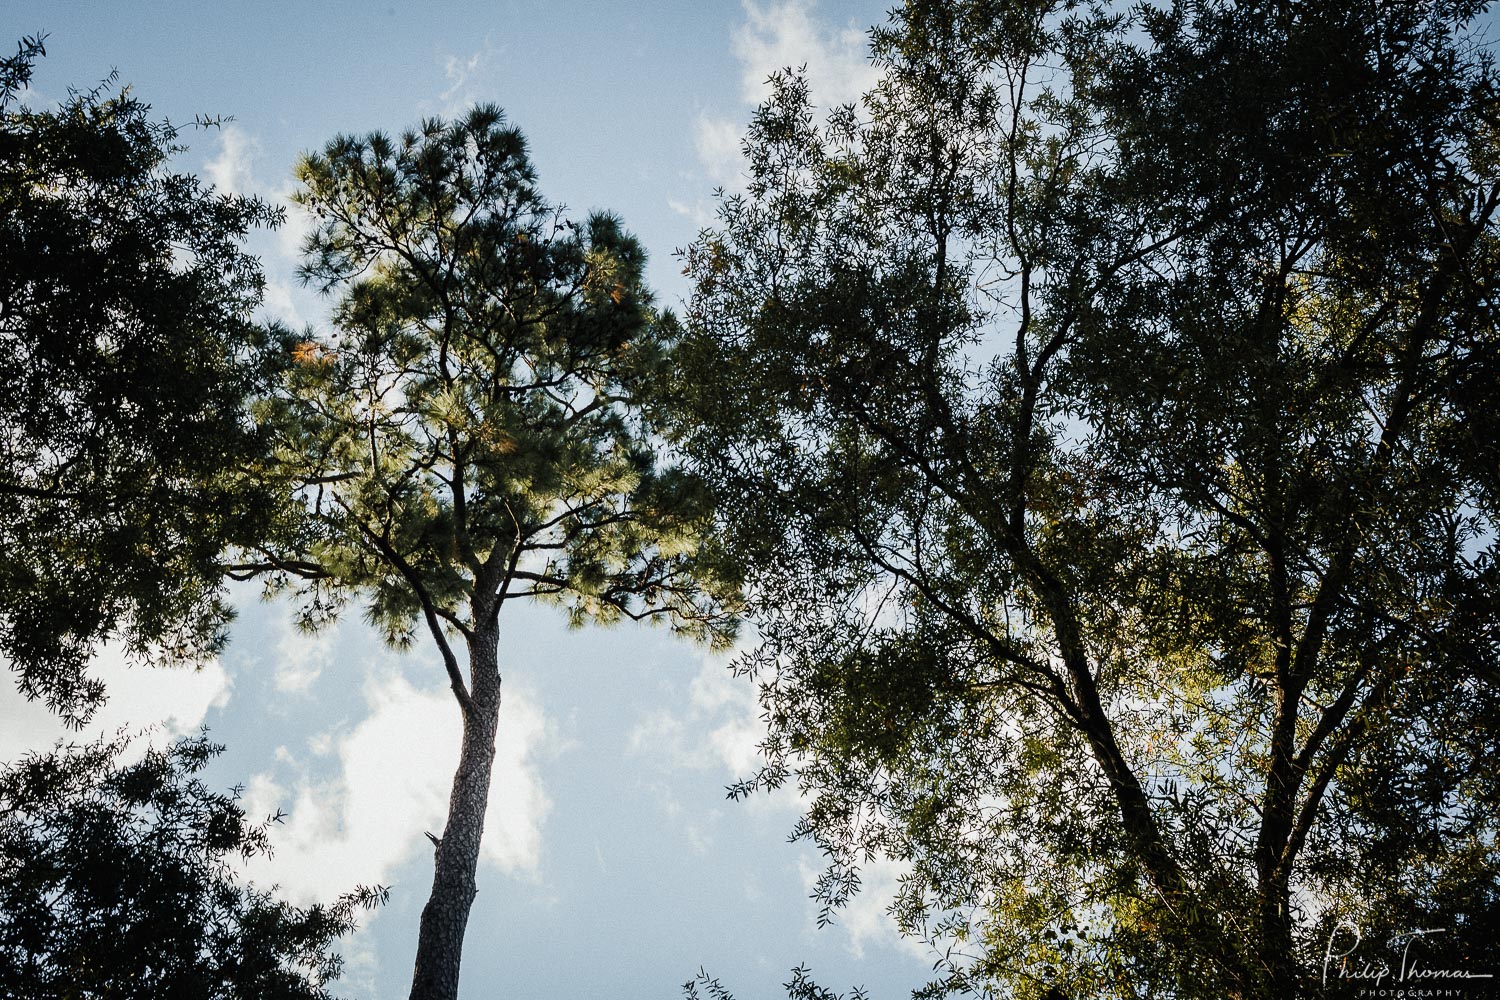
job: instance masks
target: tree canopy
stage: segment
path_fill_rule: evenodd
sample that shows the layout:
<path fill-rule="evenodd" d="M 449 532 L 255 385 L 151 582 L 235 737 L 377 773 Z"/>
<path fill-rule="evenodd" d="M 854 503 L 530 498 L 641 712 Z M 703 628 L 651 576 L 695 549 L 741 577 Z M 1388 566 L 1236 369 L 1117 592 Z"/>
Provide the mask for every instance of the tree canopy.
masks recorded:
<path fill-rule="evenodd" d="M 855 105 L 822 110 L 799 71 L 777 74 L 745 140 L 750 183 L 683 254 L 694 291 L 682 323 L 652 302 L 641 245 L 607 212 L 576 220 L 542 195 L 521 133 L 490 105 L 398 135 L 341 136 L 299 164 L 297 201 L 313 216 L 301 275 L 335 300 L 326 333 L 255 323 L 263 280 L 242 239 L 280 214 L 171 170 L 180 133 L 112 81 L 39 112 L 21 102 L 41 41 L 29 38 L 0 67 L 0 642 L 23 692 L 82 724 L 103 696 L 85 665 L 102 640 L 161 661 L 203 658 L 223 643 L 225 574 L 293 593 L 309 630 L 356 604 L 394 647 L 428 641 L 456 702 L 462 744 L 417 945 L 412 998 L 456 998 L 501 712 L 502 608 L 513 599 L 558 604 L 571 624 L 646 619 L 722 644 L 742 599 L 759 641 L 739 666 L 759 680 L 769 730 L 764 767 L 733 794 L 796 783 L 809 799 L 795 832 L 827 855 L 815 892 L 830 920 L 877 858 L 907 870 L 890 912 L 938 956 L 928 996 L 1253 998 L 1347 994 L 1351 967 L 1393 964 L 1410 936 L 1425 968 L 1488 977 L 1500 959 L 1500 406 L 1500 83 L 1477 25 L 1489 3 L 1289 0 L 908 0 L 871 39 L 879 83 Z M 338 963 L 328 950 L 375 890 L 302 912 L 233 880 L 227 857 L 264 850 L 264 830 L 193 777 L 217 748 L 192 739 L 127 764 L 119 740 L 30 757 L 0 777 L 0 990 L 36 995 L 321 996 Z M 834 997 L 796 969 L 792 996 Z M 703 973 L 689 996 L 729 996 Z"/>
<path fill-rule="evenodd" d="M 249 397 L 266 389 L 278 355 L 276 337 L 251 319 L 263 291 L 259 263 L 240 248 L 249 228 L 276 225 L 281 214 L 261 201 L 217 193 L 167 164 L 178 148 L 178 129 L 151 117 L 149 107 L 112 82 L 69 96 L 57 109 L 33 110 L 21 98 L 43 42 L 33 37 L 0 65 L 0 427 L 0 646 L 23 692 L 80 723 L 101 703 L 103 686 L 84 669 L 97 644 L 112 637 L 136 655 L 198 660 L 220 647 L 227 610 L 221 599 L 221 553 L 228 541 L 259 536 L 267 496 L 246 473 L 258 443 L 245 406 Z"/>
<path fill-rule="evenodd" d="M 233 543 L 262 537 L 274 491 L 250 472 L 260 449 L 247 400 L 269 389 L 281 355 L 277 332 L 252 321 L 263 288 L 259 263 L 240 248 L 250 227 L 276 225 L 281 214 L 258 200 L 221 195 L 169 167 L 179 133 L 112 79 L 44 111 L 21 103 L 43 40 L 30 37 L 0 66 L 0 646 L 24 693 L 81 726 L 104 700 L 103 685 L 85 669 L 102 641 L 115 640 L 137 657 L 177 666 L 217 651 L 230 613 L 222 600 L 223 552 Z M 266 827 L 248 822 L 234 794 L 211 793 L 195 776 L 222 748 L 196 737 L 133 759 L 124 736 L 30 755 L 0 771 L 0 995 L 34 997 L 326 998 L 341 961 L 331 947 L 353 928 L 356 909 L 379 902 L 385 890 L 359 890 L 332 905 L 298 909 L 241 880 L 232 860 L 269 852 Z"/>
<path fill-rule="evenodd" d="M 719 493 L 722 532 L 743 559 L 760 646 L 742 665 L 759 679 L 771 728 L 765 768 L 737 792 L 796 781 L 812 798 L 798 831 L 828 855 L 818 897 L 835 908 L 857 890 L 859 866 L 881 856 L 910 867 L 892 910 L 907 933 L 928 937 L 941 959 L 932 991 L 1012 996 L 1295 996 L 1324 990 L 1322 957 L 1341 920 L 1378 942 L 1406 929 L 1448 928 L 1422 944 L 1427 965 L 1492 973 L 1500 877 L 1494 760 L 1500 639 L 1496 554 L 1500 165 L 1496 78 L 1473 27 L 1485 4 L 1176 3 L 1132 8 L 1045 2 L 911 0 L 872 36 L 880 82 L 860 104 L 819 113 L 800 73 L 778 74 L 744 141 L 751 180 L 684 255 L 695 286 L 677 389 L 687 413 L 675 439 Z"/>

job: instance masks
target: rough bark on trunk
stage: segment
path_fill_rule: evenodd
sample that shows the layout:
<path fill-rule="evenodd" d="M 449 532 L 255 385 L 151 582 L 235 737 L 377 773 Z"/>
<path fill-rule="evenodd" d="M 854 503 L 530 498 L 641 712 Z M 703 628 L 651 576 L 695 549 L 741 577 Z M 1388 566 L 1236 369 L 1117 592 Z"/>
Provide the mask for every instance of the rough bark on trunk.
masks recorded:
<path fill-rule="evenodd" d="M 471 703 L 464 713 L 463 736 L 458 768 L 454 776 L 446 824 L 435 850 L 435 874 L 431 894 L 421 916 L 414 976 L 409 1000 L 457 1000 L 463 941 L 470 908 L 477 892 L 475 877 L 494 758 L 501 690 L 495 629 L 476 632 L 469 646 Z"/>

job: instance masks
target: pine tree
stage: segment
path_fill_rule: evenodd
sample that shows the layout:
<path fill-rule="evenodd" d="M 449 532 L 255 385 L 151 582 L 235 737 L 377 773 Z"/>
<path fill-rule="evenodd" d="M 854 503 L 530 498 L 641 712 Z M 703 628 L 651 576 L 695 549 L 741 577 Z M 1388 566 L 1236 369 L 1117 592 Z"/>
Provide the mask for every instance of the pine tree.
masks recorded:
<path fill-rule="evenodd" d="M 404 647 L 424 633 L 443 663 L 464 731 L 446 825 L 436 845 L 434 885 L 422 917 L 411 997 L 422 1000 L 456 996 L 464 931 L 471 903 L 501 704 L 501 610 L 509 601 L 537 599 L 562 605 L 571 623 L 658 619 L 698 636 L 728 637 L 714 599 L 730 594 L 701 535 L 708 516 L 702 492 L 685 472 L 657 460 L 655 440 L 638 402 L 668 360 L 676 325 L 654 313 L 642 276 L 644 253 L 615 218 L 600 213 L 576 224 L 540 196 L 522 135 L 489 105 L 450 123 L 430 119 L 402 136 L 339 137 L 299 166 L 300 202 L 318 223 L 306 246 L 304 277 L 338 296 L 330 336 L 300 342 L 287 391 L 261 414 L 281 434 L 279 459 L 306 513 L 294 545 L 285 537 L 236 569 L 301 587 L 306 625 L 316 625 L 356 596 L 390 643 Z"/>

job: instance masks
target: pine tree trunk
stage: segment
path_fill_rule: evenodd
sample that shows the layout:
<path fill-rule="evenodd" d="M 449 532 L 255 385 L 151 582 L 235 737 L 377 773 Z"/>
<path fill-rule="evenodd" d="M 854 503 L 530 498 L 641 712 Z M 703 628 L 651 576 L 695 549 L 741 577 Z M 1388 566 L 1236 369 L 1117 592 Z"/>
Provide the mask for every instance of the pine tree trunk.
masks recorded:
<path fill-rule="evenodd" d="M 472 707 L 465 713 L 460 758 L 453 782 L 446 825 L 435 851 L 435 874 L 431 894 L 421 916 L 411 1000 L 457 1000 L 463 941 L 470 909 L 476 893 L 475 876 L 495 753 L 495 741 L 501 697 L 501 686 L 497 656 L 497 630 L 493 627 L 475 634 L 469 646 Z"/>

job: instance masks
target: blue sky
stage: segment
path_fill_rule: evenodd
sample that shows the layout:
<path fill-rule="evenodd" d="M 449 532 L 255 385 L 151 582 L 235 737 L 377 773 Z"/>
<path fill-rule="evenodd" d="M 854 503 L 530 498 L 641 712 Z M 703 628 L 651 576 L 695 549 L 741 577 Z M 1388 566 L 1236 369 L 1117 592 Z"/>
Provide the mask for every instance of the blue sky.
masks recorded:
<path fill-rule="evenodd" d="M 863 56 L 865 26 L 884 18 L 884 3 L 799 0 L 651 3 L 103 4 L 10 0 L 0 12 L 0 43 L 44 30 L 49 54 L 35 74 L 33 105 L 95 83 L 114 69 L 161 115 L 181 124 L 200 114 L 233 117 L 220 131 L 185 131 L 190 148 L 179 163 L 225 188 L 283 199 L 296 158 L 341 132 L 392 131 L 487 100 L 500 104 L 529 137 L 544 193 L 580 214 L 599 208 L 619 213 L 652 253 L 650 277 L 667 305 L 686 291 L 672 253 L 713 217 L 712 189 L 739 183 L 738 138 L 769 71 L 805 63 L 823 104 L 850 100 L 873 80 Z M 833 928 L 817 931 L 808 892 L 819 863 L 808 847 L 785 843 L 799 806 L 793 793 L 727 803 L 723 786 L 753 768 L 758 718 L 753 691 L 718 659 L 648 627 L 569 632 L 553 610 L 508 608 L 501 664 L 507 686 L 495 790 L 466 950 L 464 995 L 672 997 L 701 964 L 744 999 L 777 996 L 791 966 L 806 962 L 827 986 L 866 985 L 876 997 L 901 997 L 923 982 L 932 964 L 917 945 L 899 940 L 883 911 L 895 871 L 871 871 L 868 890 Z M 380 1000 L 406 996 L 417 920 L 431 877 L 425 830 L 438 830 L 456 752 L 456 714 L 437 659 L 422 647 L 403 657 L 384 650 L 356 615 L 316 638 L 293 632 L 288 607 L 262 603 L 245 587 L 229 652 L 200 674 L 130 670 L 109 650 L 98 665 L 113 693 L 100 726 L 163 724 L 162 734 L 206 726 L 230 748 L 212 774 L 219 784 L 243 783 L 252 811 L 291 813 L 276 833 L 277 857 L 250 872 L 299 900 L 330 897 L 360 881 L 392 884 L 392 899 L 349 944 L 344 992 Z M 328 306 L 292 280 L 302 223 L 294 216 L 283 231 L 254 238 L 269 278 L 267 313 L 297 324 L 320 324 Z M 38 706 L 21 704 L 8 684 L 0 695 L 0 761 L 51 741 L 59 730 Z"/>

